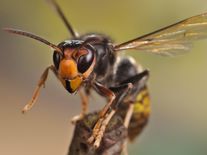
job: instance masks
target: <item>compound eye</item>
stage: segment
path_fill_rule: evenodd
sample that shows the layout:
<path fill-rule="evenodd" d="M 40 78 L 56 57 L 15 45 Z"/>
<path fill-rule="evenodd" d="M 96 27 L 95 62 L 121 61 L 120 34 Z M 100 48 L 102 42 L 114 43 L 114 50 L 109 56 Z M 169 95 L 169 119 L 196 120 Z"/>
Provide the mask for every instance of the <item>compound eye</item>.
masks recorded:
<path fill-rule="evenodd" d="M 58 52 L 54 52 L 53 55 L 53 62 L 55 66 L 56 69 L 58 70 L 60 62 L 62 58 L 62 57 Z"/>
<path fill-rule="evenodd" d="M 83 73 L 87 71 L 93 62 L 94 58 L 94 52 L 91 50 L 89 49 L 85 50 L 87 49 L 82 49 L 78 52 L 84 53 L 86 54 L 82 54 L 79 58 L 77 63 L 78 71 L 81 73 Z M 83 50 L 85 51 L 80 51 Z"/>

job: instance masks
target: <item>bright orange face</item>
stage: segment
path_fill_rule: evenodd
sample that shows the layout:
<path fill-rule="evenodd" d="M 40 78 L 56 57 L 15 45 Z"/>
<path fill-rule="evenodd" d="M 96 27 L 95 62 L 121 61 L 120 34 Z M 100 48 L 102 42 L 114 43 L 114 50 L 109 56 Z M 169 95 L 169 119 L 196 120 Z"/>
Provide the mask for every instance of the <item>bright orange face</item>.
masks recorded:
<path fill-rule="evenodd" d="M 64 59 L 60 62 L 59 66 L 59 70 L 58 71 L 60 76 L 64 79 L 71 79 L 75 78 L 78 74 L 77 66 L 76 62 L 72 59 Z"/>
<path fill-rule="evenodd" d="M 87 79 L 93 70 L 95 63 L 95 55 L 93 50 L 85 47 L 82 48 L 65 48 L 63 52 L 63 56 L 56 52 L 53 56 L 54 63 L 57 70 L 62 83 L 67 90 L 71 93 L 75 92 L 81 85 L 85 79 Z"/>

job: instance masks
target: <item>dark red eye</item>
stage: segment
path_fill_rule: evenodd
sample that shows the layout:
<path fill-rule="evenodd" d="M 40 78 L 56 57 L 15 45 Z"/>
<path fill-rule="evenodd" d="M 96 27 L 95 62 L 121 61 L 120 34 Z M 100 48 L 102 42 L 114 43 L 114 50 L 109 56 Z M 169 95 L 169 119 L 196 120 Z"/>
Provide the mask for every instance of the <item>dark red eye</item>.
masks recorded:
<path fill-rule="evenodd" d="M 94 58 L 94 52 L 92 50 L 88 49 L 83 49 L 83 50 L 87 50 L 87 52 L 85 52 L 86 54 L 81 55 L 78 60 L 77 64 L 78 70 L 81 74 L 82 73 L 86 72 L 93 62 Z M 80 53 L 81 51 L 81 50 L 79 51 Z"/>

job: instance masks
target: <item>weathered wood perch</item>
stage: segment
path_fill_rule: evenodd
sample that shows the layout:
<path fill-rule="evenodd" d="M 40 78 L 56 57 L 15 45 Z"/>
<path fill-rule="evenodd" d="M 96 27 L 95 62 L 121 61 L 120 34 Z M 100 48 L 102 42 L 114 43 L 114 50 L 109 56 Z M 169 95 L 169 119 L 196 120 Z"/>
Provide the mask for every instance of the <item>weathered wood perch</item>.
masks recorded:
<path fill-rule="evenodd" d="M 93 127 L 97 121 L 98 117 L 98 113 L 91 113 L 87 115 L 82 120 L 77 122 L 75 128 L 73 136 L 73 138 L 69 147 L 68 155 L 120 155 L 123 149 L 123 146 L 125 141 L 127 137 L 127 129 L 124 127 L 122 118 L 118 116 L 114 116 L 111 120 L 107 127 L 106 131 L 102 140 L 101 144 L 99 148 L 95 150 L 92 145 L 88 144 L 87 141 L 90 136 L 91 136 Z"/>

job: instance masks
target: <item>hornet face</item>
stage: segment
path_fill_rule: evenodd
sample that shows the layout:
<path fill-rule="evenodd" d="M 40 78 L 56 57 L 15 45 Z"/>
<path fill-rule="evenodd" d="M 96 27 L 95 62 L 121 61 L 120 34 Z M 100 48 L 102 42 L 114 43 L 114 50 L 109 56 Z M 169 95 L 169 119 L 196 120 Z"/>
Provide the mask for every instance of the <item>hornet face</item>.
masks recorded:
<path fill-rule="evenodd" d="M 68 40 L 63 42 L 62 42 L 57 46 L 61 49 L 62 53 L 62 54 L 58 52 L 54 52 L 53 57 L 53 61 L 59 77 L 63 85 L 67 90 L 68 92 L 73 93 L 79 88 L 86 78 L 88 78 L 91 73 L 93 70 L 95 63 L 95 49 L 89 44 L 82 44 L 85 42 L 78 40 Z"/>

